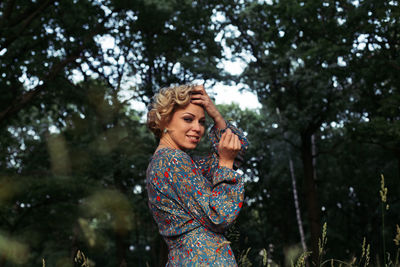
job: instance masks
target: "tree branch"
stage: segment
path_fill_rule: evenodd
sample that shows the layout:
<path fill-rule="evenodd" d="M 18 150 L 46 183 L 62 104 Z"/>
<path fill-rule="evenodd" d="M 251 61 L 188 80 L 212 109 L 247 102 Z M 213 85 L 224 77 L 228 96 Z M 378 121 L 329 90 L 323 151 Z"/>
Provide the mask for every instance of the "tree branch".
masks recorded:
<path fill-rule="evenodd" d="M 80 49 L 74 53 L 69 57 L 55 65 L 50 69 L 49 73 L 44 79 L 43 84 L 36 86 L 35 89 L 29 91 L 22 95 L 18 98 L 13 101 L 10 105 L 0 112 L 0 124 L 5 120 L 13 115 L 17 113 L 31 101 L 35 97 L 42 91 L 46 88 L 49 82 L 52 81 L 65 66 L 79 57 L 79 55 L 83 49 Z"/>
<path fill-rule="evenodd" d="M 7 2 L 5 9 L 4 16 L 4 18 L 1 24 L 3 24 L 3 22 L 9 20 L 10 17 L 15 5 L 15 0 L 10 0 L 12 1 Z"/>
<path fill-rule="evenodd" d="M 84 39 L 85 40 L 81 46 L 70 54 L 69 56 L 57 64 L 53 65 L 48 74 L 42 79 L 43 83 L 37 86 L 33 89 L 23 94 L 12 102 L 9 106 L 5 107 L 0 113 L 0 125 L 6 120 L 17 113 L 26 106 L 41 92 L 48 86 L 48 83 L 55 79 L 65 66 L 74 61 L 81 56 L 82 51 L 86 48 L 85 45 L 90 40 L 96 35 L 100 33 L 104 27 L 104 23 L 107 19 L 111 17 L 112 13 L 105 17 L 103 21 L 98 24 Z"/>
<path fill-rule="evenodd" d="M 19 38 L 22 33 L 40 13 L 56 0 L 46 0 L 41 3 L 37 5 L 39 5 L 37 9 L 28 16 L 28 17 L 17 24 L 15 25 L 22 25 L 14 31 L 13 30 L 13 35 L 5 40 L 3 44 L 2 46 L 1 44 L 0 50 L 6 48 L 8 48 L 10 44 L 12 44 L 15 40 Z M 24 13 L 25 17 L 27 12 Z"/>

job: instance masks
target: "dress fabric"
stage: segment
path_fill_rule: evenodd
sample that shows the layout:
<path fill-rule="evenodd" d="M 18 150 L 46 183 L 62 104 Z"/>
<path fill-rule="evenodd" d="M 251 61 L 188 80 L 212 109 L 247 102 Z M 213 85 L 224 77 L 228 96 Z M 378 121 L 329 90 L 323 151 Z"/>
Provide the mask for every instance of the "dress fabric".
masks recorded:
<path fill-rule="evenodd" d="M 222 133 L 226 130 L 220 130 L 214 126 L 210 131 L 209 136 L 212 146 L 212 153 L 206 157 L 193 158 L 181 150 L 169 148 L 161 148 L 154 153 L 147 170 L 146 183 L 148 195 L 148 205 L 161 234 L 168 246 L 169 252 L 167 266 L 237 266 L 233 252 L 223 233 L 226 229 L 237 217 L 242 207 L 244 196 L 244 183 L 242 175 L 229 168 L 218 166 L 218 143 Z M 242 147 L 234 163 L 234 168 L 238 167 L 248 144 L 243 132 L 227 122 L 227 126 L 239 137 Z"/>

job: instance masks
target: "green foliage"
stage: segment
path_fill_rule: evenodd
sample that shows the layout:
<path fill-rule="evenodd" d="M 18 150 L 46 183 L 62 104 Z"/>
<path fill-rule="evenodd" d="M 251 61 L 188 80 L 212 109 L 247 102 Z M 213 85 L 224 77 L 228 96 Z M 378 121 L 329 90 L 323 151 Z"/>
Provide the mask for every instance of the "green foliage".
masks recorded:
<path fill-rule="evenodd" d="M 364 227 L 368 233 L 379 217 L 379 208 L 368 198 L 371 194 L 376 173 L 390 173 L 392 181 L 398 181 L 393 177 L 399 174 L 398 129 L 399 115 L 398 104 L 398 60 L 393 58 L 398 47 L 398 1 L 356 1 L 254 1 L 228 2 L 224 9 L 229 23 L 234 25 L 225 42 L 248 63 L 244 71 L 236 80 L 256 93 L 268 118 L 275 127 L 271 130 L 266 127 L 263 142 L 277 144 L 282 140 L 290 145 L 295 164 L 295 172 L 299 180 L 300 202 L 303 206 L 302 211 L 306 216 L 305 226 L 309 229 L 314 262 L 318 254 L 317 237 L 321 220 L 334 220 L 334 225 L 347 225 L 340 229 L 334 227 L 333 237 L 343 243 L 351 239 L 353 233 L 359 232 L 359 226 Z M 277 153 L 272 146 L 264 154 L 271 154 L 271 159 L 280 158 L 279 164 L 268 163 L 270 180 L 274 175 L 274 171 L 282 170 L 287 178 L 274 181 L 274 189 L 285 180 L 288 189 L 288 157 L 285 143 Z M 341 255 L 338 246 L 332 246 L 330 253 Z M 288 235 L 288 225 L 280 230 L 282 236 Z M 373 237 L 374 247 L 379 247 L 379 238 Z M 392 67 L 386 72 L 384 67 L 389 61 Z M 285 225 L 286 220 L 280 220 L 276 225 Z M 284 203 L 293 201 L 283 198 Z M 372 214 L 367 218 L 366 213 Z"/>
<path fill-rule="evenodd" d="M 221 45 L 213 40 L 219 30 L 210 24 L 215 4 L 211 1 L 194 2 L 190 1 L 17 1 L 12 0 L 0 2 L 0 68 L 2 93 L 0 97 L 0 123 L 2 128 L 0 157 L 1 213 L 0 229 L 5 233 L 1 235 L 10 245 L 10 251 L 16 251 L 14 256 L 4 250 L 0 250 L 0 265 L 10 264 L 18 253 L 27 251 L 21 259 L 37 265 L 44 256 L 48 266 L 62 266 L 79 249 L 84 250 L 98 266 L 115 266 L 128 261 L 140 266 L 145 264 L 158 265 L 164 260 L 155 253 L 165 254 L 165 247 L 158 252 L 160 240 L 147 208 L 144 179 L 148 162 L 157 142 L 148 132 L 143 122 L 143 112 L 129 104 L 132 99 L 148 102 L 154 91 L 159 87 L 173 83 L 185 83 L 197 78 L 207 79 L 222 77 L 216 66 L 221 56 Z"/>
<path fill-rule="evenodd" d="M 78 103 L 81 89 L 77 84 L 77 80 L 88 80 L 93 77 L 98 79 L 114 90 L 113 95 L 119 95 L 121 88 L 131 87 L 131 94 L 139 100 L 148 101 L 157 88 L 173 83 L 186 83 L 196 78 L 209 79 L 222 77 L 221 72 L 216 66 L 221 55 L 221 46 L 214 41 L 219 29 L 212 25 L 211 18 L 215 5 L 212 1 L 193 2 L 189 1 L 167 1 L 162 3 L 158 1 L 43 1 L 31 2 L 10 0 L 0 3 L 0 36 L 0 47 L 2 80 L 1 85 L 5 92 L 0 99 L 0 121 L 4 126 L 4 121 L 14 118 L 25 106 L 35 105 L 39 111 L 39 116 L 45 112 L 59 112 L 60 117 Z M 53 110 L 58 104 L 65 104 L 61 110 Z M 72 104 L 67 108 L 66 103 Z"/>
<path fill-rule="evenodd" d="M 131 99 L 147 103 L 157 88 L 174 83 L 188 83 L 202 78 L 210 83 L 229 79 L 256 93 L 263 106 L 260 110 L 243 110 L 236 104 L 219 106 L 221 113 L 245 131 L 250 143 L 242 169 L 246 182 L 246 201 L 237 222 L 227 233 L 240 266 L 305 266 L 310 255 L 300 248 L 288 160 L 293 159 L 303 218 L 313 212 L 307 201 L 310 194 L 307 176 L 313 178 L 317 199 L 314 209 L 320 212 L 317 222 L 328 221 L 330 227 L 321 241 L 320 265 L 398 265 L 399 246 L 399 189 L 400 136 L 399 111 L 399 1 L 294 1 L 160 1 L 156 0 L 124 1 L 34 1 L 9 0 L 0 2 L 0 144 L 0 266 L 73 266 L 78 251 L 84 251 L 90 261 L 82 254 L 77 264 L 95 266 L 160 266 L 166 263 L 167 249 L 148 210 L 144 172 L 157 143 L 144 124 L 144 112 Z M 216 66 L 223 59 L 222 42 L 232 49 L 234 57 L 240 57 L 249 64 L 238 78 L 229 76 Z M 389 190 L 385 204 L 377 202 L 379 183 L 375 177 L 381 173 L 385 175 L 384 187 Z M 306 239 L 310 250 L 312 220 L 305 219 Z M 196 154 L 208 151 L 210 145 L 203 141 Z M 315 138 L 316 153 L 311 153 L 311 135 Z M 305 171 L 313 161 L 315 174 Z M 365 237 L 360 253 L 360 241 Z"/>

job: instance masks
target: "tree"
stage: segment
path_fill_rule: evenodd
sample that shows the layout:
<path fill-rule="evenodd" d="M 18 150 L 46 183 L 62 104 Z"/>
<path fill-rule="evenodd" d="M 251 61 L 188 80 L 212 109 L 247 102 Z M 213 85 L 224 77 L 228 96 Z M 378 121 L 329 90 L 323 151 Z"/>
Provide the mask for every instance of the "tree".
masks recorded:
<path fill-rule="evenodd" d="M 264 107 L 260 111 L 242 110 L 236 105 L 220 106 L 221 113 L 245 131 L 251 144 L 242 167 L 246 182 L 246 201 L 236 225 L 228 233 L 237 258 L 250 247 L 249 257 L 253 263 L 262 263 L 259 251 L 266 247 L 270 259 L 283 265 L 287 252 L 299 242 L 288 162 L 292 157 L 294 174 L 299 178 L 300 208 L 308 217 L 305 223 L 310 229 L 306 235 L 315 246 L 321 219 L 328 222 L 329 254 L 336 258 L 350 259 L 358 249 L 364 235 L 371 244 L 371 256 L 383 245 L 376 229 L 380 228 L 379 174 L 384 172 L 389 190 L 386 234 L 390 234 L 399 216 L 399 181 L 394 174 L 398 164 L 398 41 L 398 1 L 324 1 L 319 3 L 291 1 L 136 1 L 32 1 L 8 0 L 0 3 L 0 64 L 2 93 L 0 97 L 0 170 L 0 266 L 11 266 L 21 264 L 40 265 L 42 256 L 48 265 L 70 264 L 76 250 L 81 249 L 98 266 L 160 266 L 166 263 L 167 249 L 148 210 L 144 179 L 148 161 L 157 143 L 144 126 L 144 112 L 130 103 L 132 99 L 148 103 L 155 89 L 173 83 L 184 83 L 196 78 L 226 80 L 227 76 L 216 67 L 221 57 L 221 44 L 214 40 L 220 30 L 228 46 L 250 64 L 235 81 L 256 92 Z M 206 151 L 208 145 L 203 142 L 198 152 Z"/>
<path fill-rule="evenodd" d="M 318 134 L 322 125 L 341 120 L 347 103 L 348 97 L 349 84 L 346 63 L 351 54 L 355 33 L 351 13 L 356 9 L 355 5 L 341 1 L 313 2 L 283 1 L 274 1 L 270 3 L 261 3 L 249 1 L 240 6 L 238 12 L 227 12 L 227 17 L 237 28 L 238 36 L 229 40 L 231 47 L 238 53 L 245 50 L 252 59 L 238 80 L 256 92 L 261 103 L 273 113 L 277 108 L 282 118 L 280 122 L 276 116 L 276 123 L 284 132 L 288 132 L 290 137 L 287 141 L 300 151 L 303 169 L 304 193 L 306 200 L 309 227 L 311 236 L 310 240 L 314 262 L 318 254 L 318 241 L 321 226 L 320 222 L 321 218 L 315 167 L 313 160 L 316 156 L 312 151 L 314 135 L 318 144 Z"/>
<path fill-rule="evenodd" d="M 196 78 L 210 79 L 221 76 L 216 67 L 221 48 L 214 40 L 218 30 L 212 23 L 211 18 L 215 6 L 212 1 L 193 2 L 189 1 L 169 1 L 165 2 L 141 1 L 128 2 L 124 1 L 45 1 L 30 2 L 9 0 L 1 3 L 0 41 L 2 82 L 1 86 L 6 93 L 1 96 L 0 122 L 4 125 L 4 121 L 13 117 L 26 106 L 32 104 L 34 99 L 39 98 L 35 104 L 43 110 L 48 105 L 39 105 L 57 99 L 64 87 L 73 86 L 77 80 L 86 80 L 97 76 L 117 91 L 124 87 L 136 88 L 134 96 L 147 102 L 157 88 L 174 83 L 185 83 Z M 105 39 L 112 43 L 111 47 L 104 47 Z"/>
<path fill-rule="evenodd" d="M 398 31 L 399 23 L 398 1 L 384 1 L 377 3 L 373 1 L 361 1 L 360 6 L 359 19 L 364 26 L 359 31 L 359 36 L 353 49 L 353 57 L 351 61 L 352 68 L 359 70 L 353 73 L 352 80 L 355 85 L 355 92 L 353 97 L 352 114 L 347 128 L 353 133 L 353 138 L 364 143 L 379 145 L 390 153 L 397 159 L 398 171 L 398 175 L 400 175 L 400 139 L 399 130 L 400 112 L 398 104 L 400 100 L 399 87 L 400 82 L 398 72 L 400 69 L 400 63 L 398 57 L 399 41 L 400 35 Z"/>
<path fill-rule="evenodd" d="M 1 73 L 0 122 L 4 130 L 0 136 L 6 146 L 1 149 L 1 181 L 9 190 L 2 191 L 2 220 L 0 226 L 5 240 L 24 244 L 23 249 L 31 250 L 30 256 L 23 259 L 31 263 L 44 255 L 50 265 L 56 265 L 57 261 L 69 261 L 78 247 L 102 266 L 113 266 L 135 261 L 139 265 L 161 265 L 166 251 L 165 245 L 156 251 L 152 248 L 161 240 L 156 238 L 156 228 L 146 206 L 144 179 L 148 160 L 155 147 L 155 140 L 150 137 L 142 121 L 143 113 L 132 109 L 130 100 L 135 99 L 147 102 L 157 88 L 172 83 L 185 83 L 196 78 L 210 79 L 221 75 L 216 67 L 221 47 L 214 39 L 218 31 L 211 19 L 215 5 L 212 1 L 193 2 L 189 1 L 36 1 L 31 2 L 11 0 L 0 2 L 0 37 Z M 10 254 L 1 250 L 2 264 L 11 264 Z M 114 226 L 126 221 L 126 228 Z M 29 239 L 25 232 L 30 232 L 35 238 Z M 132 207 L 132 203 L 140 203 Z"/>

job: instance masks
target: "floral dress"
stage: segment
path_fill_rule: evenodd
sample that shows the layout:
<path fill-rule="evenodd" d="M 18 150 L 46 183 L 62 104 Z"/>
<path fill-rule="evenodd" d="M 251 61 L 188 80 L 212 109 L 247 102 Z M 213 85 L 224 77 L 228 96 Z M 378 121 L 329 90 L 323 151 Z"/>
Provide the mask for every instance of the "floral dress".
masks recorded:
<path fill-rule="evenodd" d="M 148 167 L 146 183 L 148 194 L 148 205 L 162 235 L 168 246 L 169 252 L 167 266 L 237 266 L 233 252 L 227 240 L 222 233 L 236 219 L 242 207 L 244 198 L 244 185 L 243 176 L 230 168 L 218 166 L 218 143 L 222 133 L 226 130 L 220 130 L 214 126 L 209 133 L 213 152 L 209 156 L 201 158 L 193 158 L 181 150 L 169 148 L 161 148 L 155 152 Z M 242 147 L 234 163 L 234 168 L 238 167 L 248 143 L 242 131 L 227 122 L 228 127 L 239 137 Z"/>

